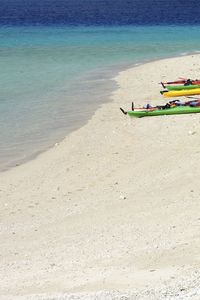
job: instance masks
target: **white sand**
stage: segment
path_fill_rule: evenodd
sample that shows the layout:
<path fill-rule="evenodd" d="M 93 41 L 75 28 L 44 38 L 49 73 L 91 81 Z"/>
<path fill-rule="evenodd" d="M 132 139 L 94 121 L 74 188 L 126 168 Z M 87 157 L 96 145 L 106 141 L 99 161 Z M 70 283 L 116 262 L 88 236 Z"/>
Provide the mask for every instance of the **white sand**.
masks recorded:
<path fill-rule="evenodd" d="M 0 299 L 161 299 L 200 299 L 200 188 L 199 184 L 200 172 L 200 114 L 173 116 L 166 116 L 138 119 L 123 116 L 118 107 L 130 108 L 132 99 L 137 106 L 149 102 L 155 105 L 166 102 L 159 93 L 160 88 L 158 84 L 161 80 L 174 79 L 180 77 L 200 78 L 200 55 L 151 62 L 122 72 L 115 78 L 119 86 L 112 96 L 113 101 L 102 106 L 85 126 L 66 137 L 64 141 L 32 161 L 0 174 L 1 213 L 0 218 Z"/>

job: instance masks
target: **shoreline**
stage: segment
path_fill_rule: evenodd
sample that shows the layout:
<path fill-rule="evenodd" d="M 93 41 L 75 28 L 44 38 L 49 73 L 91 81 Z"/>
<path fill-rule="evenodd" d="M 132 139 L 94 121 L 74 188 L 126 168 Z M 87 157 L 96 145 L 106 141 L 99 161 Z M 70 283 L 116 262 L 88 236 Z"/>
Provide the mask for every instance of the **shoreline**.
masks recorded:
<path fill-rule="evenodd" d="M 133 290 L 138 298 L 143 295 L 155 299 L 166 299 L 166 295 L 178 299 L 177 293 L 186 296 L 190 293 L 195 280 L 199 280 L 199 195 L 198 180 L 200 173 L 197 167 L 200 158 L 198 132 L 200 125 L 200 114 L 137 119 L 131 119 L 120 112 L 119 107 L 128 108 L 132 100 L 137 105 L 150 98 L 150 103 L 166 102 L 159 93 L 159 81 L 170 78 L 177 78 L 182 71 L 181 76 L 197 77 L 200 69 L 200 56 L 192 55 L 187 57 L 170 58 L 144 64 L 120 72 L 116 78 L 118 89 L 112 93 L 111 102 L 103 104 L 83 127 L 71 133 L 60 143 L 35 159 L 17 167 L 1 173 L 1 249 L 0 254 L 3 259 L 1 271 L 2 282 L 0 288 L 1 299 L 23 299 L 23 294 L 26 299 L 46 299 L 59 294 L 58 299 L 70 299 L 70 294 L 85 293 L 80 299 L 93 299 L 101 291 L 106 291 L 111 298 L 120 290 L 120 297 L 124 294 L 131 299 Z M 195 299 L 199 289 L 196 283 L 196 293 L 189 299 Z"/>
<path fill-rule="evenodd" d="M 57 137 L 54 141 L 51 137 L 51 143 L 45 143 L 50 144 L 43 149 L 39 149 L 33 153 L 24 158 L 18 159 L 12 162 L 4 164 L 0 167 L 0 173 L 6 172 L 14 168 L 27 163 L 36 159 L 37 157 L 55 147 L 59 144 L 63 142 L 67 136 L 85 126 L 92 117 L 97 110 L 103 105 L 110 102 L 112 93 L 117 89 L 117 85 L 115 79 L 118 73 L 125 70 L 138 65 L 145 64 L 145 60 L 144 62 L 140 62 L 131 64 L 125 63 L 121 65 L 115 65 L 107 67 L 100 68 L 88 71 L 85 75 L 82 74 L 80 78 L 78 77 L 73 83 L 74 86 L 77 80 L 85 81 L 88 77 L 91 81 L 92 75 L 97 76 L 97 81 L 98 80 L 102 80 L 98 78 L 102 72 L 106 74 L 106 78 L 103 78 L 103 80 L 107 79 L 110 83 L 109 89 L 110 90 L 104 101 L 100 102 L 96 102 L 91 111 L 90 112 L 90 116 L 88 113 L 83 117 L 81 121 L 78 121 L 78 125 L 74 124 L 69 124 L 65 129 L 65 133 L 62 138 L 58 139 Z M 34 147 L 36 144 L 31 145 Z M 62 130 L 63 132 L 63 126 Z M 74 109 L 73 112 L 74 114 Z"/>
<path fill-rule="evenodd" d="M 118 74 L 127 70 L 140 66 L 150 63 L 162 61 L 168 59 L 189 56 L 197 56 L 200 54 L 195 52 L 183 54 L 161 58 L 150 59 L 151 58 L 136 62 L 132 63 L 125 63 L 121 65 L 109 66 L 108 68 L 104 67 L 102 69 L 98 69 L 98 72 L 102 73 L 108 73 L 110 72 L 116 75 L 109 75 L 109 81 L 114 83 L 115 87 L 113 86 L 106 98 L 103 102 L 97 102 L 95 107 L 92 110 L 92 114 L 89 116 L 83 118 L 78 126 L 74 124 L 73 125 L 71 129 L 66 128 L 67 133 L 62 136 L 64 137 L 57 139 L 57 138 L 53 140 L 51 137 L 52 142 L 47 146 L 43 149 L 39 149 L 33 153 L 24 158 L 15 159 L 15 161 L 9 163 L 3 164 L 0 169 L 0 173 L 3 173 L 9 170 L 24 164 L 35 159 L 40 155 L 48 151 L 64 141 L 67 136 L 74 132 L 78 130 L 82 127 L 85 126 L 99 108 L 103 105 L 112 101 L 112 94 L 116 91 L 117 87 L 115 78 L 117 78 Z M 86 73 L 86 78 L 92 74 L 96 74 L 97 70 L 92 70 Z M 85 76 L 82 75 L 82 81 Z M 62 130 L 63 132 L 63 127 Z M 34 143 L 33 146 L 34 148 Z"/>

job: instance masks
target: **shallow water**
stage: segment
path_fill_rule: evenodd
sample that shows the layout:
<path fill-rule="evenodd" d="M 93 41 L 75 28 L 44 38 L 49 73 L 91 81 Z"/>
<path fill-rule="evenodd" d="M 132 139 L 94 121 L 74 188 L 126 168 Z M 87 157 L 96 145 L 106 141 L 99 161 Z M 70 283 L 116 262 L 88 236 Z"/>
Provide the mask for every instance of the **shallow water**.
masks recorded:
<path fill-rule="evenodd" d="M 0 27 L 0 91 L 0 126 L 1 130 L 0 149 L 0 170 L 5 169 L 29 158 L 46 149 L 63 138 L 66 134 L 82 125 L 92 114 L 96 108 L 104 102 L 109 100 L 109 96 L 116 84 L 110 79 L 120 70 L 136 63 L 166 57 L 189 53 L 197 53 L 200 49 L 200 42 L 196 37 L 200 32 L 200 28 L 196 26 L 133 26 L 111 27 L 69 27 L 65 26 L 55 27 L 29 27 L 7 27 Z"/>

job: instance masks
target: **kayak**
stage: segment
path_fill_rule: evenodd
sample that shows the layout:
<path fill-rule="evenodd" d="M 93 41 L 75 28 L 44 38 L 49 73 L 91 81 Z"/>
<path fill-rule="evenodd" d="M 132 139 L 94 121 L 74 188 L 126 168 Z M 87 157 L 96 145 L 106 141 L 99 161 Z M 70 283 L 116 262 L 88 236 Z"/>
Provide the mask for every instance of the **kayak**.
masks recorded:
<path fill-rule="evenodd" d="M 175 81 L 165 82 L 163 83 L 162 81 L 161 84 L 185 84 L 187 81 L 187 79 L 183 79 Z"/>
<path fill-rule="evenodd" d="M 150 116 L 156 116 L 167 115 L 186 114 L 196 113 L 200 113 L 200 107 L 181 106 L 176 106 L 178 107 L 174 107 L 167 109 L 157 109 L 153 110 L 151 109 L 147 110 L 127 111 L 127 114 L 132 117 L 136 117 L 138 118 Z"/>
<path fill-rule="evenodd" d="M 165 97 L 171 97 L 184 96 L 195 95 L 199 95 L 200 93 L 200 88 L 196 88 L 196 89 L 187 90 L 173 91 L 161 91 L 161 94 Z"/>
<path fill-rule="evenodd" d="M 200 85 L 196 85 L 193 84 L 189 85 L 166 85 L 165 87 L 168 91 L 177 90 L 188 90 L 193 89 L 200 88 Z"/>
<path fill-rule="evenodd" d="M 200 80 L 196 79 L 197 80 L 183 79 L 180 80 L 168 82 L 163 82 L 165 83 L 161 82 L 162 85 L 166 85 L 173 84 L 171 85 L 176 84 L 184 84 L 188 83 L 193 84 L 200 84 Z"/>

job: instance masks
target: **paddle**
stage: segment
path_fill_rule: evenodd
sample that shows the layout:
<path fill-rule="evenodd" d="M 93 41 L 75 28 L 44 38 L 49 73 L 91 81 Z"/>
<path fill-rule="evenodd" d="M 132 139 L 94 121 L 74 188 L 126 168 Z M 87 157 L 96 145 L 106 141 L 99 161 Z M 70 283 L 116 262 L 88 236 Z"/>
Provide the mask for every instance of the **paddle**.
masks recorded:
<path fill-rule="evenodd" d="M 126 112 L 120 107 L 120 109 L 122 112 L 122 113 L 126 115 L 128 113 Z"/>
<path fill-rule="evenodd" d="M 161 84 L 164 89 L 165 89 L 165 86 L 163 82 L 159 83 Z"/>
<path fill-rule="evenodd" d="M 200 99 L 192 96 L 188 96 L 185 98 L 192 98 L 190 99 L 200 100 Z"/>
<path fill-rule="evenodd" d="M 165 91 L 160 91 L 161 95 L 163 95 L 163 94 L 168 92 L 168 90 L 163 90 Z"/>

